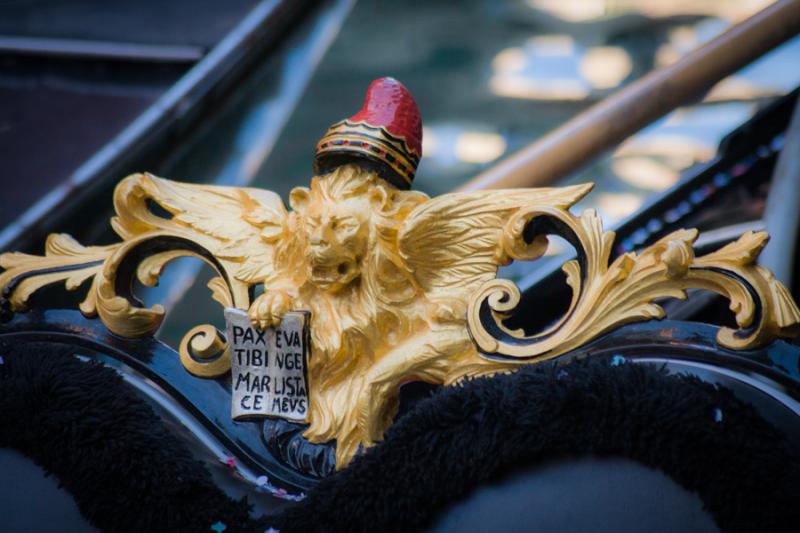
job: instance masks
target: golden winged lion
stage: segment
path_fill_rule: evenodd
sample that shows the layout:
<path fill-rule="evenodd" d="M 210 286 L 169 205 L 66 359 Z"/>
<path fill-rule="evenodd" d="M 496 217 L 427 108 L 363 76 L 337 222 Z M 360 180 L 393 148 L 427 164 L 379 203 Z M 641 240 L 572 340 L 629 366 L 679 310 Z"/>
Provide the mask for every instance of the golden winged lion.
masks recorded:
<path fill-rule="evenodd" d="M 287 212 L 278 196 L 268 191 L 182 184 L 143 174 L 131 176 L 120 184 L 121 190 L 145 192 L 139 198 L 154 201 L 173 215 L 172 221 L 195 233 L 194 241 L 217 240 L 215 256 L 238 263 L 233 275 L 246 284 L 263 283 L 263 293 L 250 304 L 249 315 L 254 325 L 264 328 L 276 325 L 288 310 L 310 310 L 312 351 L 309 360 L 309 426 L 304 435 L 313 442 L 337 441 L 337 465 L 345 465 L 359 448 L 379 440 L 395 415 L 400 385 L 411 380 L 448 384 L 465 376 L 496 371 L 496 363 L 480 356 L 466 328 L 466 310 L 470 296 L 486 281 L 495 278 L 499 266 L 512 260 L 513 247 L 503 235 L 515 212 L 533 205 L 566 209 L 587 193 L 591 186 L 447 194 L 433 199 L 420 192 L 399 190 L 373 172 L 348 163 L 311 180 L 311 186 L 294 188 L 289 197 L 292 212 Z M 123 236 L 134 230 L 122 217 L 112 223 Z"/>
<path fill-rule="evenodd" d="M 492 371 L 492 362 L 480 356 L 466 329 L 466 313 L 469 297 L 486 281 L 495 277 L 499 266 L 512 260 L 502 246 L 505 226 L 518 209 L 535 204 L 566 208 L 586 194 L 588 187 L 450 194 L 432 199 L 418 192 L 397 190 L 375 174 L 347 164 L 326 176 L 313 178 L 310 188 L 294 188 L 290 197 L 292 211 L 285 223 L 287 238 L 275 241 L 273 271 L 266 277 L 264 292 L 250 308 L 250 319 L 261 326 L 273 325 L 288 309 L 311 309 L 312 317 L 311 333 L 313 352 L 309 362 L 310 404 L 307 438 L 315 442 L 337 439 L 337 465 L 346 464 L 360 445 L 367 446 L 380 439 L 396 412 L 400 384 L 413 380 L 448 384 L 469 374 Z"/>
<path fill-rule="evenodd" d="M 134 276 L 145 285 L 155 285 L 166 262 L 190 254 L 207 262 L 220 274 L 209 283 L 214 297 L 225 306 L 246 309 L 253 324 L 260 328 L 274 327 L 289 310 L 310 310 L 309 405 L 305 438 L 317 443 L 336 441 L 336 467 L 344 467 L 360 449 L 380 440 L 396 414 L 400 387 L 410 380 L 449 385 L 463 378 L 510 370 L 521 364 L 556 357 L 622 324 L 665 316 L 655 299 L 667 297 L 684 298 L 689 287 L 713 290 L 729 298 L 740 330 L 720 328 L 718 343 L 731 349 L 746 349 L 798 331 L 800 312 L 785 287 L 755 261 L 768 236 L 751 232 L 711 254 L 695 258 L 692 246 L 698 232 L 678 229 L 642 251 L 620 255 L 609 264 L 615 234 L 603 231 L 598 216 L 590 210 L 577 218 L 567 210 L 591 190 L 591 185 L 554 188 L 459 192 L 433 197 L 409 189 L 421 154 L 421 123 L 416 105 L 405 87 L 389 77 L 372 83 L 362 110 L 351 118 L 334 124 L 316 146 L 315 176 L 309 186 L 292 189 L 287 210 L 279 196 L 266 190 L 176 183 L 143 173 L 127 177 L 115 189 L 113 227 L 123 241 L 113 245 L 84 247 L 65 234 L 49 236 L 44 257 L 12 252 L 0 255 L 2 312 L 24 310 L 31 294 L 44 285 L 63 281 L 70 290 L 92 281 L 80 311 L 89 316 L 97 315 L 114 334 L 130 337 L 152 335 L 165 314 L 161 306 L 143 307 L 130 292 Z M 498 267 L 516 259 L 534 259 L 545 252 L 547 238 L 525 233 L 531 221 L 540 215 L 554 219 L 571 234 L 585 261 L 569 261 L 563 266 L 574 297 L 564 318 L 539 335 L 506 329 L 501 320 L 519 301 L 519 291 L 513 283 L 496 279 Z M 188 343 L 201 358 L 213 352 L 214 327 L 199 326 L 185 335 L 180 357 L 188 371 L 203 377 L 224 376 L 230 369 L 230 353 L 203 362 L 186 355 Z M 263 284 L 263 292 L 251 302 L 252 288 Z"/>

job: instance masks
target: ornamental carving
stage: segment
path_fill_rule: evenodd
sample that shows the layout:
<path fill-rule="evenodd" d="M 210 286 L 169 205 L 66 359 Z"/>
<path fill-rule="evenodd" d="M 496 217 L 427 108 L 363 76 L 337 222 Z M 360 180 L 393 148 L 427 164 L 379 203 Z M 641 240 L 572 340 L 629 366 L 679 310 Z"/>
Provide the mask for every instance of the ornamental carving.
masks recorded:
<path fill-rule="evenodd" d="M 610 261 L 614 233 L 605 231 L 593 210 L 576 217 L 568 209 L 590 191 L 591 185 L 538 189 L 498 190 L 447 194 L 434 198 L 408 189 L 421 153 L 421 123 L 412 98 L 400 83 L 386 77 L 373 83 L 361 113 L 332 127 L 319 145 L 311 184 L 291 191 L 288 210 L 279 196 L 266 190 L 177 183 L 146 174 L 134 174 L 121 181 L 114 193 L 115 216 L 110 222 L 121 241 L 108 246 L 86 247 L 64 234 L 49 236 L 43 257 L 13 252 L 0 255 L 2 300 L 5 313 L 24 312 L 31 293 L 46 285 L 63 282 L 69 291 L 90 285 L 80 308 L 87 317 L 97 316 L 111 332 L 124 337 L 152 336 L 165 316 L 162 306 L 144 307 L 131 292 L 134 278 L 149 287 L 157 283 L 166 262 L 189 255 L 208 263 L 218 274 L 209 284 L 211 296 L 224 307 L 245 310 L 251 323 L 261 329 L 275 327 L 289 311 L 310 311 L 308 374 L 309 406 L 304 437 L 315 444 L 336 440 L 336 463 L 340 469 L 360 450 L 380 440 L 396 413 L 400 385 L 414 379 L 447 386 L 467 377 L 510 371 L 523 364 L 552 359 L 624 324 L 664 317 L 658 299 L 685 297 L 688 288 L 708 289 L 729 298 L 739 329 L 720 329 L 718 343 L 731 349 L 749 349 L 798 332 L 800 312 L 785 287 L 755 262 L 768 237 L 763 233 L 749 233 L 714 253 L 696 258 L 693 252 L 696 230 L 679 230 L 636 254 L 628 253 Z M 512 330 L 503 324 L 521 298 L 513 282 L 496 278 L 498 267 L 514 260 L 535 260 L 547 250 L 547 234 L 563 235 L 576 249 L 579 258 L 563 265 L 574 297 L 564 318 L 536 335 Z M 201 378 L 226 378 L 232 366 L 226 338 L 211 325 L 199 325 L 186 333 L 179 349 L 185 370 Z"/>

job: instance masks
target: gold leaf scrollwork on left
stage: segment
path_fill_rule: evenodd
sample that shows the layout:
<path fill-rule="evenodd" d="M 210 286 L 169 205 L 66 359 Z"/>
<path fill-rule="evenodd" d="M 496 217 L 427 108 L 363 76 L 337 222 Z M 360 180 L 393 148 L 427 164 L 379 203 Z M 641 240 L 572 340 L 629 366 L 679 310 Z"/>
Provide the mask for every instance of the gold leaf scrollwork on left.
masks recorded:
<path fill-rule="evenodd" d="M 739 329 L 721 328 L 716 339 L 723 347 L 739 350 L 754 348 L 780 337 L 792 337 L 799 333 L 800 312 L 788 291 L 770 272 L 757 264 L 757 257 L 769 238 L 765 232 L 747 232 L 737 240 L 710 254 L 695 258 L 693 244 L 697 236 L 697 230 L 677 230 L 638 253 L 626 253 L 609 262 L 615 233 L 603 231 L 600 219 L 592 209 L 577 217 L 565 210 L 539 209 L 519 214 L 526 222 L 527 239 L 540 239 L 547 233 L 556 233 L 566 238 L 577 248 L 578 259 L 567 262 L 563 268 L 572 291 L 572 301 L 562 319 L 544 331 L 528 336 L 521 330 L 512 331 L 503 324 L 520 302 L 520 294 L 517 286 L 508 280 L 495 279 L 485 282 L 472 297 L 468 309 L 468 323 L 471 335 L 480 349 L 491 357 L 502 357 L 509 361 L 532 362 L 551 359 L 578 347 L 603 334 L 628 323 L 663 318 L 666 313 L 656 301 L 665 298 L 686 299 L 686 289 L 710 290 L 728 298 Z M 521 232 L 518 225 L 508 230 Z"/>
<path fill-rule="evenodd" d="M 88 317 L 98 316 L 112 333 L 125 337 L 140 337 L 154 334 L 163 320 L 165 311 L 161 304 L 145 307 L 132 292 L 134 279 L 146 286 L 155 286 L 166 264 L 179 257 L 196 257 L 211 266 L 218 274 L 208 284 L 214 300 L 226 307 L 249 308 L 251 287 L 265 277 L 271 266 L 270 247 L 247 246 L 282 232 L 286 212 L 279 197 L 267 191 L 181 184 L 164 180 L 148 174 L 134 174 L 121 181 L 114 193 L 115 216 L 111 225 L 123 241 L 109 246 L 83 246 L 67 235 L 51 235 L 47 240 L 44 257 L 12 252 L 0 255 L 0 264 L 5 270 L 0 276 L 4 313 L 11 313 L 24 310 L 32 293 L 47 285 L 63 281 L 68 290 L 74 290 L 91 278 L 91 285 L 79 309 Z M 230 370 L 230 357 L 222 335 L 212 325 L 200 325 L 188 331 L 180 345 L 181 360 L 188 371 L 202 377 L 220 376 Z M 258 254 L 248 253 L 250 249 L 261 250 Z"/>
<path fill-rule="evenodd" d="M 0 285 L 4 310 L 8 312 L 23 311 L 27 308 L 30 296 L 36 291 L 47 285 L 63 282 L 67 290 L 73 291 L 79 287 L 88 279 L 93 278 L 92 287 L 80 306 L 81 311 L 88 316 L 96 316 L 96 283 L 104 262 L 118 245 L 84 247 L 67 234 L 51 234 L 46 240 L 44 257 L 17 252 L 11 252 L 0 255 L 0 265 L 4 270 L 0 275 Z"/>

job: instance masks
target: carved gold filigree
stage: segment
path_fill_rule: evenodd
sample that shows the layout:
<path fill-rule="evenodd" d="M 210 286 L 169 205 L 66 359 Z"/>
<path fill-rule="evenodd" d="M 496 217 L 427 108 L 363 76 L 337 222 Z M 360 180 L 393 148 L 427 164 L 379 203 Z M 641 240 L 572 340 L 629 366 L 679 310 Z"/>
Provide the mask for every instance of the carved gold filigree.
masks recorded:
<path fill-rule="evenodd" d="M 312 443 L 336 440 L 337 467 L 345 466 L 359 449 L 380 440 L 396 413 L 400 384 L 414 380 L 447 385 L 468 377 L 512 370 L 525 363 L 553 358 L 625 323 L 664 316 L 655 300 L 667 297 L 684 298 L 687 287 L 713 290 L 729 298 L 741 330 L 721 329 L 718 342 L 733 349 L 744 349 L 796 332 L 800 313 L 785 288 L 754 262 L 767 236 L 749 233 L 715 253 L 696 258 L 692 252 L 695 230 L 680 230 L 637 254 L 626 254 L 609 263 L 614 234 L 603 231 L 598 217 L 591 210 L 577 218 L 568 211 L 592 186 L 455 193 L 431 199 L 419 192 L 399 190 L 374 173 L 354 165 L 345 165 L 292 191 L 289 212 L 276 194 L 262 190 L 173 183 L 144 173 L 125 178 L 115 190 L 112 225 L 123 241 L 109 246 L 83 247 L 64 234 L 49 237 L 44 257 L 15 253 L 0 255 L 2 300 L 11 311 L 23 311 L 32 292 L 46 285 L 64 281 L 70 291 L 92 279 L 81 309 L 88 317 L 96 314 L 113 333 L 127 338 L 154 334 L 165 314 L 162 306 L 144 307 L 131 292 L 132 282 L 155 285 L 168 261 L 188 255 L 209 263 L 218 275 L 208 284 L 214 298 L 223 306 L 248 310 L 251 321 L 262 328 L 273 325 L 289 310 L 311 310 L 308 426 L 304 434 Z M 512 261 L 536 259 L 546 251 L 549 232 L 565 236 L 579 252 L 579 259 L 563 266 L 574 295 L 568 313 L 544 332 L 530 336 L 507 328 L 503 321 L 519 302 L 519 290 L 511 281 L 496 279 L 498 267 Z M 230 370 L 230 355 L 220 334 L 210 325 L 198 325 L 185 335 L 179 349 L 186 370 L 200 377 L 220 377 Z M 263 283 L 263 293 L 252 301 L 251 290 Z"/>
<path fill-rule="evenodd" d="M 219 274 L 208 283 L 213 298 L 223 305 L 248 309 L 250 302 L 249 290 L 270 268 L 269 248 L 250 247 L 251 241 L 281 225 L 286 213 L 280 198 L 269 191 L 179 184 L 160 179 L 148 174 L 135 174 L 123 180 L 115 189 L 114 204 L 117 215 L 110 223 L 124 242 L 102 247 L 83 247 L 67 235 L 52 235 L 48 238 L 44 257 L 11 252 L 0 256 L 0 266 L 6 269 L 0 276 L 0 287 L 9 294 L 4 303 L 13 311 L 24 310 L 31 294 L 45 285 L 64 281 L 68 290 L 73 290 L 91 277 L 92 283 L 80 309 L 87 316 L 98 316 L 111 332 L 124 337 L 152 336 L 164 318 L 164 308 L 157 304 L 149 308 L 144 308 L 131 292 L 134 277 L 145 286 L 155 286 L 167 262 L 180 257 L 195 257 L 211 265 Z M 209 346 L 218 347 L 223 340 L 213 326 L 203 325 L 201 335 L 195 330 L 188 332 L 181 343 L 181 356 L 185 367 L 193 374 L 204 377 L 224 375 L 230 368 L 230 353 L 208 355 Z M 153 211 L 151 201 L 167 212 L 161 216 Z"/>
<path fill-rule="evenodd" d="M 666 298 L 684 299 L 689 288 L 710 290 L 728 298 L 740 330 L 721 328 L 716 339 L 724 347 L 739 350 L 753 348 L 779 337 L 791 337 L 797 335 L 800 312 L 787 290 L 770 272 L 757 264 L 756 259 L 768 240 L 768 234 L 749 232 L 717 251 L 701 257 L 695 257 L 692 246 L 697 236 L 697 230 L 679 230 L 668 235 L 638 254 L 628 252 L 609 263 L 614 237 L 614 232 L 603 232 L 601 221 L 594 211 L 585 211 L 581 217 L 557 210 L 545 209 L 519 213 L 530 221 L 542 216 L 563 223 L 578 246 L 585 263 L 582 269 L 578 260 L 569 261 L 563 268 L 573 292 L 571 303 L 563 319 L 548 330 L 534 335 L 509 330 L 502 324 L 519 302 L 520 292 L 514 284 L 505 280 L 490 280 L 476 292 L 469 305 L 468 323 L 475 342 L 486 354 L 498 354 L 531 362 L 552 359 L 622 325 L 638 321 L 663 318 L 664 311 L 655 300 Z"/>
<path fill-rule="evenodd" d="M 102 270 L 103 262 L 115 249 L 116 245 L 108 246 L 84 247 L 66 234 L 52 234 L 46 239 L 45 256 L 37 256 L 16 252 L 7 253 L 0 255 L 0 267 L 6 270 L 0 275 L 0 284 L 5 302 L 14 311 L 26 310 L 29 299 L 34 292 L 47 285 L 64 282 L 67 290 L 75 290 L 88 279 L 93 278 L 93 289 L 97 274 Z M 81 311 L 88 316 L 94 316 L 97 312 L 96 292 L 92 289 L 80 305 Z"/>

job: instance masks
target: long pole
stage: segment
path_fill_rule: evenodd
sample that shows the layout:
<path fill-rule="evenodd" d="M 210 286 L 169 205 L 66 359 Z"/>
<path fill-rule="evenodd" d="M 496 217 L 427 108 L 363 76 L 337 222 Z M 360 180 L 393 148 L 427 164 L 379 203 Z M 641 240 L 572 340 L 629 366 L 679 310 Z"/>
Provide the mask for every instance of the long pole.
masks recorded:
<path fill-rule="evenodd" d="M 671 65 L 652 72 L 588 109 L 559 127 L 463 185 L 458 190 L 474 190 L 539 186 L 551 183 L 578 169 L 595 157 L 679 106 L 695 100 L 720 80 L 743 67 L 800 32 L 800 0 L 779 0 Z"/>

